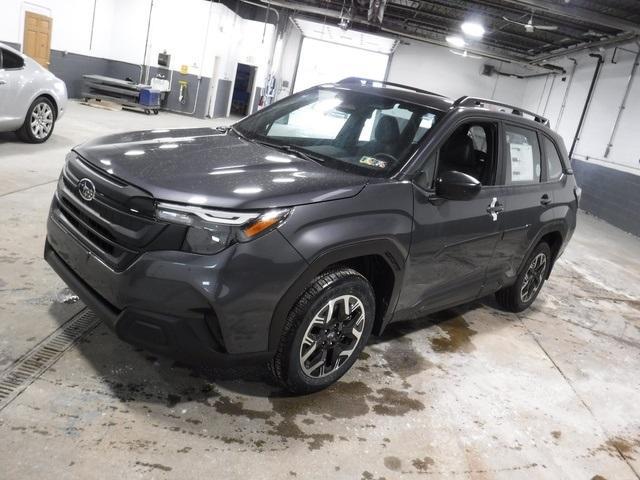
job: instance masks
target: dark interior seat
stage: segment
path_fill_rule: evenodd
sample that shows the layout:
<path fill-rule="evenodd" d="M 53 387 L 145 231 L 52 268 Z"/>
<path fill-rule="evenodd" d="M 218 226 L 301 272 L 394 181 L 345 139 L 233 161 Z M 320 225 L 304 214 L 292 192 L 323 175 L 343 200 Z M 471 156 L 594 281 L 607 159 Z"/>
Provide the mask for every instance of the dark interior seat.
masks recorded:
<path fill-rule="evenodd" d="M 442 148 L 441 152 L 439 173 L 450 170 L 455 170 L 470 175 L 479 180 L 481 179 L 483 167 L 476 157 L 473 141 L 469 136 L 465 129 L 460 129 L 450 137 Z"/>
<path fill-rule="evenodd" d="M 381 117 L 376 126 L 373 139 L 365 145 L 362 151 L 363 155 L 372 156 L 382 153 L 395 156 L 399 149 L 400 137 L 400 129 L 396 118 L 388 115 Z"/>

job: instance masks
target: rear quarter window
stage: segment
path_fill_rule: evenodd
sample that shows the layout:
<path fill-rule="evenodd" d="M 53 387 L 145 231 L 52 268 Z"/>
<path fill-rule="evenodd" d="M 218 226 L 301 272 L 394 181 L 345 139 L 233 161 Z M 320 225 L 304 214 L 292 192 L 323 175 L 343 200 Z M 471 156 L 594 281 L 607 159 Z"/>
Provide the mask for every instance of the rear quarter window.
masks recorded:
<path fill-rule="evenodd" d="M 545 136 L 543 136 L 543 143 L 547 167 L 547 181 L 556 181 L 562 177 L 563 171 L 562 162 L 556 146 L 552 141 Z"/>
<path fill-rule="evenodd" d="M 0 68 L 7 69 L 13 69 L 22 68 L 24 65 L 24 60 L 18 55 L 14 54 L 14 53 L 4 49 L 3 48 L 1 54 L 2 60 L 0 66 Z"/>

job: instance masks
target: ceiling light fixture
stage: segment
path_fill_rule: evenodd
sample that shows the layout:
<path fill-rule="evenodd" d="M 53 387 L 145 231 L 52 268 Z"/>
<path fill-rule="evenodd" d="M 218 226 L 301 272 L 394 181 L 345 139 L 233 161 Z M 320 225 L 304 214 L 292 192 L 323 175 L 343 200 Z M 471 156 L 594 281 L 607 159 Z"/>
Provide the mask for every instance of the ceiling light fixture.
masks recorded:
<path fill-rule="evenodd" d="M 461 26 L 463 33 L 471 37 L 480 38 L 485 34 L 485 29 L 480 23 L 474 22 L 464 22 Z"/>
<path fill-rule="evenodd" d="M 464 39 L 460 36 L 455 35 L 457 36 L 447 36 L 446 38 L 446 42 L 451 45 L 457 48 L 462 48 L 466 46 L 466 43 Z"/>

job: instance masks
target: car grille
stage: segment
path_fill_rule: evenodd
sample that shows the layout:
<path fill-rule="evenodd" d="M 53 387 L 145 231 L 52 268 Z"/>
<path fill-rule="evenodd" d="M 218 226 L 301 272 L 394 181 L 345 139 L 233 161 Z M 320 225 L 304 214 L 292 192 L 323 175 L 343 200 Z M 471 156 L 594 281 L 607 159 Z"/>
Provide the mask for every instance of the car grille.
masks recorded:
<path fill-rule="evenodd" d="M 116 272 L 128 267 L 142 252 L 157 249 L 179 249 L 184 237 L 184 230 L 181 226 L 178 231 L 172 226 L 153 220 L 154 200 L 147 192 L 125 183 L 90 165 L 79 157 L 70 157 L 61 175 L 55 200 L 56 220 Z M 95 196 L 90 202 L 81 197 L 78 184 L 83 179 L 89 179 L 95 187 Z"/>

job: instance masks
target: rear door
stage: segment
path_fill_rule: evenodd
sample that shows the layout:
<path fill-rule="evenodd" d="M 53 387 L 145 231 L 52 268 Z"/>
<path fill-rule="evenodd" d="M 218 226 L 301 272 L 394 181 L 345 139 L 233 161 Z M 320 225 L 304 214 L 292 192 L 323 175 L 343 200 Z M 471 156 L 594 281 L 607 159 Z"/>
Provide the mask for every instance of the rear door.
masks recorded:
<path fill-rule="evenodd" d="M 29 100 L 24 98 L 24 84 L 26 83 L 24 77 L 24 61 L 22 57 L 6 49 L 0 48 L 0 129 L 4 130 L 17 128 L 22 124 L 24 112 L 26 112 L 28 105 L 23 105 Z"/>
<path fill-rule="evenodd" d="M 492 258 L 501 233 L 499 217 L 490 213 L 488 209 L 496 200 L 496 189 L 494 182 L 497 176 L 498 154 L 500 147 L 498 122 L 484 118 L 466 120 L 453 128 L 450 134 L 427 160 L 422 170 L 428 175 L 421 185 L 414 184 L 414 231 L 402 289 L 394 317 L 400 319 L 418 316 L 470 300 L 477 297 L 483 285 L 487 267 Z M 483 183 L 482 191 L 471 200 L 459 201 L 437 199 L 432 187 L 434 179 L 447 170 L 456 170 L 474 176 Z"/>
<path fill-rule="evenodd" d="M 536 130 L 519 124 L 504 122 L 502 132 L 503 157 L 502 170 L 496 189 L 496 195 L 505 210 L 500 214 L 504 234 L 496 248 L 494 257 L 487 271 L 487 281 L 482 293 L 490 293 L 513 280 L 531 245 L 544 223 L 552 220 L 553 214 L 551 208 L 553 200 L 553 191 L 550 184 L 545 181 L 546 167 L 541 146 L 541 138 Z"/>

